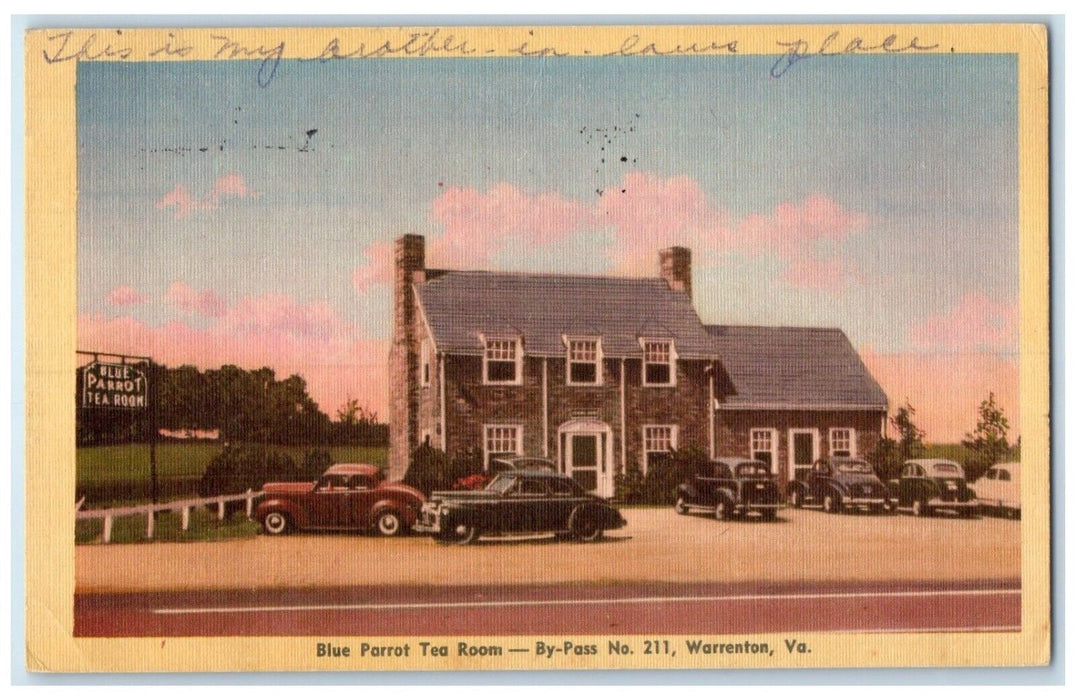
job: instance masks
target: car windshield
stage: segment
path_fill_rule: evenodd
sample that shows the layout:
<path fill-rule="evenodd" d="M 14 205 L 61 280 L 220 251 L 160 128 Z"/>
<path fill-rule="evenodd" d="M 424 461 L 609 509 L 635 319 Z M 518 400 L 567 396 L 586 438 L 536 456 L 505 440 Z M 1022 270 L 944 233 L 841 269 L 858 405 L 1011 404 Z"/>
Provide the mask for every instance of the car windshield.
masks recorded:
<path fill-rule="evenodd" d="M 934 473 L 941 476 L 963 476 L 963 473 L 961 469 L 958 465 L 949 463 L 940 463 L 934 465 L 933 468 Z"/>
<path fill-rule="evenodd" d="M 515 483 L 517 479 L 515 476 L 506 474 L 498 474 L 485 488 L 485 490 L 503 494 L 507 492 Z"/>
<path fill-rule="evenodd" d="M 765 476 L 769 474 L 768 468 L 763 463 L 757 462 L 750 463 L 745 463 L 741 464 L 736 467 L 736 474 L 741 477 L 758 476 Z"/>
<path fill-rule="evenodd" d="M 872 474 L 873 470 L 869 464 L 865 462 L 843 462 L 836 465 L 841 472 L 850 473 Z"/>

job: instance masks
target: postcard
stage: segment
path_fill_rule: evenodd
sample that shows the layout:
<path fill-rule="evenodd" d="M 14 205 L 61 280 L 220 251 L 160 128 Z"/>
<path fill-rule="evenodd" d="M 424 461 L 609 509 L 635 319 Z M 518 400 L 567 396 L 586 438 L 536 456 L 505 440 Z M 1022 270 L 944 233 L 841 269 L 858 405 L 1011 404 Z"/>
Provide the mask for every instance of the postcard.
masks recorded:
<path fill-rule="evenodd" d="M 368 671 L 1029 666 L 1050 663 L 1048 49 L 1045 27 L 1007 24 L 776 25 L 41 29 L 26 34 L 26 659 L 30 671 Z"/>

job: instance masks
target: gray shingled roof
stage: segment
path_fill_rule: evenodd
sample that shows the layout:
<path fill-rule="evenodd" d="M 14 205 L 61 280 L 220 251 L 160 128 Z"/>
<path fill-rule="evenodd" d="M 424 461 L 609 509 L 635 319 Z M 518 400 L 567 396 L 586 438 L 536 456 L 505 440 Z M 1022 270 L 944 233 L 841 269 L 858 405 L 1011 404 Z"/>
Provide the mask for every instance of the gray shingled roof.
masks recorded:
<path fill-rule="evenodd" d="M 462 271 L 449 271 L 431 274 L 428 280 L 414 285 L 438 349 L 444 352 L 480 354 L 483 348 L 479 336 L 506 334 L 523 336 L 526 354 L 563 356 L 565 350 L 563 335 L 600 336 L 605 357 L 641 357 L 640 337 L 673 338 L 678 356 L 686 359 L 713 358 L 712 341 L 698 317 L 687 294 L 671 290 L 663 278 L 628 278 Z"/>
<path fill-rule="evenodd" d="M 835 407 L 862 408 L 887 406 L 887 397 L 865 366 L 843 331 L 836 328 L 807 328 L 706 325 L 712 339 L 713 352 L 719 356 L 733 386 L 733 392 L 719 400 L 723 408 Z"/>

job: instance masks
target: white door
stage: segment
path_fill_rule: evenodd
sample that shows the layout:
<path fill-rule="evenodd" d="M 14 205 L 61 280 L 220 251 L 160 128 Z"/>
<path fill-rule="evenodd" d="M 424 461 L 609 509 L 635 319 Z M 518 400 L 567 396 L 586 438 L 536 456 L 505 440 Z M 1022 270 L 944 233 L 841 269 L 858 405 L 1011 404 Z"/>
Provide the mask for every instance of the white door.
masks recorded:
<path fill-rule="evenodd" d="M 788 434 L 788 479 L 795 479 L 797 475 L 797 470 L 809 469 L 819 457 L 819 435 L 817 429 L 789 429 Z"/>
<path fill-rule="evenodd" d="M 602 497 L 612 497 L 614 481 L 611 468 L 612 434 L 608 426 L 602 422 L 594 419 L 572 419 L 558 428 L 561 465 L 564 473 L 589 492 Z"/>
<path fill-rule="evenodd" d="M 596 433 L 573 433 L 568 435 L 567 448 L 566 471 L 568 475 L 588 492 L 599 493 L 601 484 L 600 455 L 601 435 Z"/>

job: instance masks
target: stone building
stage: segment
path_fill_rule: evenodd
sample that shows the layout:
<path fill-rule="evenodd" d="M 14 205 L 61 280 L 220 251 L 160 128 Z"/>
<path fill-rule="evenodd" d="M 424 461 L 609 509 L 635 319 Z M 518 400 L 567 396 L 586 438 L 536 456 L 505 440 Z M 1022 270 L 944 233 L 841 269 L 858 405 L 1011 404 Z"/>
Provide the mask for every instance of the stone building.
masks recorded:
<path fill-rule="evenodd" d="M 396 241 L 394 263 L 394 326 L 390 359 L 390 476 L 403 477 L 411 451 L 425 441 L 451 454 L 480 447 L 485 465 L 498 454 L 546 456 L 584 487 L 601 495 L 612 496 L 615 475 L 635 466 L 642 470 L 672 448 L 696 447 L 712 455 L 750 455 L 766 460 L 784 481 L 799 466 L 824 454 L 869 452 L 884 429 L 887 400 L 840 329 L 704 326 L 692 303 L 691 251 L 679 246 L 659 251 L 658 277 L 635 278 L 426 269 L 423 237 L 407 234 Z"/>

